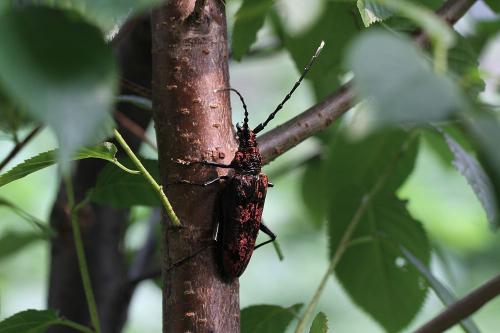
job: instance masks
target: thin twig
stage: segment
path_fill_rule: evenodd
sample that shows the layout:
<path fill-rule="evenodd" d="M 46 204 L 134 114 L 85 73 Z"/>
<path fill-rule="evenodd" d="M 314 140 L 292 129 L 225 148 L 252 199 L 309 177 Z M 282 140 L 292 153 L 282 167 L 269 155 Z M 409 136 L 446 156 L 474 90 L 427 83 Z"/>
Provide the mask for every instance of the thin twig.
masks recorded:
<path fill-rule="evenodd" d="M 17 143 L 9 153 L 2 161 L 0 164 L 0 170 L 2 170 L 22 149 L 37 133 L 41 130 L 42 126 L 37 126 L 21 141 Z"/>
<path fill-rule="evenodd" d="M 436 333 L 443 332 L 462 321 L 464 319 L 468 317 L 478 310 L 484 305 L 496 297 L 500 295 L 500 275 L 498 275 L 453 304 L 434 318 L 413 332 L 416 333 Z"/>
<path fill-rule="evenodd" d="M 129 157 L 139 170 L 144 177 L 157 193 L 173 225 L 178 227 L 182 225 L 181 224 L 170 203 L 170 202 L 166 196 L 161 185 L 160 186 L 143 165 L 118 131 L 115 128 L 114 133 L 115 138 L 125 151 Z"/>
<path fill-rule="evenodd" d="M 327 96 L 324 100 L 283 124 L 258 137 L 259 146 L 265 165 L 277 157 L 313 135 L 325 129 L 333 122 L 339 118 L 353 106 L 355 101 L 355 95 L 350 82 L 341 86 L 338 90 Z M 448 0 L 443 5 L 436 13 L 451 25 L 461 18 L 464 14 L 477 0 Z M 427 36 L 421 32 L 414 33 L 414 39 L 420 46 L 426 46 L 428 41 Z"/>
<path fill-rule="evenodd" d="M 153 149 L 157 151 L 157 148 L 154 142 L 151 141 L 148 137 L 145 130 L 140 126 L 132 120 L 119 111 L 115 111 L 114 116 L 118 123 L 123 127 L 130 131 L 134 135 Z"/>
<path fill-rule="evenodd" d="M 65 176 L 64 183 L 65 181 L 67 199 L 70 212 L 70 216 L 71 224 L 78 262 L 84 291 L 86 298 L 91 321 L 93 327 L 96 333 L 100 333 L 100 325 L 95 298 L 92 287 L 86 259 L 78 221 L 78 210 L 75 206 L 74 194 L 72 181 L 69 176 Z"/>

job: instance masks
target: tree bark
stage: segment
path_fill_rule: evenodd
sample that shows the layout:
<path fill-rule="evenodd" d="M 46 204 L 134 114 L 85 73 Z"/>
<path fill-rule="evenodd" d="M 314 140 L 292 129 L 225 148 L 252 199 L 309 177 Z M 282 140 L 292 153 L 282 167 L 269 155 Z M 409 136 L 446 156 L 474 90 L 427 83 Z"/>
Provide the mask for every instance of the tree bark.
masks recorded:
<path fill-rule="evenodd" d="M 232 125 L 228 93 L 214 91 L 229 86 L 228 73 L 228 56 L 226 24 L 223 0 L 171 0 L 164 6 L 154 11 L 152 17 L 153 43 L 153 94 L 154 116 L 158 141 L 160 170 L 163 184 L 168 184 L 167 193 L 182 224 L 183 228 L 174 228 L 165 215 L 163 219 L 163 332 L 239 332 L 239 300 L 237 280 L 227 281 L 220 276 L 214 249 L 212 236 L 216 220 L 220 184 L 204 187 L 175 183 L 182 179 L 200 183 L 218 176 L 216 169 L 199 166 L 186 167 L 175 163 L 176 159 L 189 160 L 209 160 L 228 164 L 236 151 L 236 142 Z M 168 270 L 172 264 L 203 248 L 207 248 L 175 268 Z"/>
<path fill-rule="evenodd" d="M 123 238 L 127 225 L 128 210 L 118 209 L 94 204 L 84 207 L 79 221 L 93 287 L 103 332 L 110 333 L 120 332 L 125 322 L 128 306 L 133 289 L 128 282 L 123 247 Z M 90 325 L 89 315 L 83 289 L 71 230 L 64 186 L 61 186 L 51 213 L 50 224 L 57 231 L 57 235 L 51 242 L 51 258 L 49 273 L 48 307 L 59 310 L 61 315 L 69 319 L 85 325 Z M 123 77 L 137 84 L 150 88 L 151 74 L 151 39 L 149 18 L 134 21 L 134 28 L 113 45 Z M 81 201 L 87 192 L 95 183 L 98 173 L 106 163 L 98 160 L 85 160 L 77 163 L 73 178 L 76 200 Z M 119 104 L 117 108 L 142 127 L 146 128 L 151 118 L 150 113 L 132 106 Z M 139 148 L 140 140 L 122 128 L 123 135 L 133 149 Z M 63 326 L 52 326 L 47 332 L 55 333 L 78 332 Z M 134 93 L 123 87 L 122 93 L 129 94 Z"/>

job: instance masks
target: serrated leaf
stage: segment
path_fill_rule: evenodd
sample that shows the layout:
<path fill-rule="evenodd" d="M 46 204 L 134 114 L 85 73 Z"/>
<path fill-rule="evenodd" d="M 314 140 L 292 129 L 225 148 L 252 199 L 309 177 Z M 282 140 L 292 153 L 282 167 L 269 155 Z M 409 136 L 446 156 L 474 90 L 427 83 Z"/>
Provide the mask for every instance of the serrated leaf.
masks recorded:
<path fill-rule="evenodd" d="M 445 139 L 451 152 L 453 153 L 454 157 L 453 165 L 466 179 L 486 212 L 489 223 L 494 228 L 499 225 L 499 218 L 500 220 L 497 204 L 498 202 L 492 182 L 480 164 L 448 134 L 443 133 Z"/>
<path fill-rule="evenodd" d="M 34 232 L 22 232 L 6 231 L 0 238 L 0 261 L 5 259 L 12 255 L 17 253 L 27 246 L 39 240 L 44 239 L 40 233 Z"/>
<path fill-rule="evenodd" d="M 56 312 L 53 310 L 27 310 L 18 313 L 0 322 L 0 333 L 43 333 L 47 327 L 57 323 L 59 319 Z"/>
<path fill-rule="evenodd" d="M 285 36 L 285 45 L 289 52 L 299 72 L 303 71 L 304 67 L 312 56 L 322 40 L 325 42 L 325 47 L 310 72 L 306 78 L 312 81 L 316 97 L 319 100 L 331 93 L 341 82 L 341 75 L 345 69 L 343 68 L 342 59 L 343 51 L 360 30 L 360 26 L 359 17 L 353 14 L 356 10 L 356 4 L 352 3 L 331 1 L 323 1 L 324 8 L 320 11 L 320 15 L 313 25 L 297 35 L 289 35 Z"/>
<path fill-rule="evenodd" d="M 478 157 L 491 182 L 496 202 L 496 211 L 500 210 L 500 154 L 498 154 L 498 144 L 500 141 L 500 124 L 495 114 L 485 111 L 481 112 L 478 112 L 465 121 L 465 125 L 470 135 L 475 141 L 475 149 L 478 154 Z M 492 230 L 497 230 L 500 224 L 497 217 L 493 224 L 489 223 Z"/>
<path fill-rule="evenodd" d="M 68 9 L 78 12 L 88 20 L 99 26 L 104 32 L 108 32 L 117 25 L 123 23 L 127 17 L 131 17 L 154 6 L 162 3 L 162 0 L 122 0 L 118 1 L 102 0 L 31 0 L 31 3 L 40 4 L 57 8 Z"/>
<path fill-rule="evenodd" d="M 0 198 L 0 205 L 8 208 L 17 215 L 23 219 L 23 220 L 32 224 L 41 231 L 41 235 L 45 237 L 50 237 L 55 233 L 47 224 L 47 223 L 42 221 L 11 202 L 3 198 Z M 0 179 L 1 181 L 1 176 Z"/>
<path fill-rule="evenodd" d="M 0 45 L 9 45 L 0 51 L 0 84 L 6 94 L 14 101 L 25 108 L 27 113 L 35 119 L 50 126 L 57 136 L 60 146 L 60 158 L 65 161 L 81 146 L 101 141 L 112 129 L 112 120 L 109 113 L 112 109 L 117 83 L 117 76 L 114 59 L 109 47 L 105 42 L 99 30 L 81 20 L 73 13 L 41 7 L 25 7 L 9 10 L 0 17 Z"/>
<path fill-rule="evenodd" d="M 367 99 L 368 111 L 358 114 L 364 118 L 356 120 L 363 124 L 368 130 L 390 124 L 399 123 L 423 123 L 442 120 L 459 111 L 463 110 L 467 104 L 453 81 L 442 75 L 436 75 L 431 68 L 425 56 L 415 46 L 410 40 L 397 37 L 390 33 L 379 31 L 372 31 L 364 34 L 357 39 L 350 48 L 346 58 L 349 66 L 355 75 L 355 86 L 360 98 Z M 371 61 L 366 61 L 368 56 Z"/>
<path fill-rule="evenodd" d="M 12 168 L 12 169 L 0 175 L 0 187 L 40 170 L 55 164 L 58 162 L 57 155 L 58 157 L 58 150 L 54 149 L 40 154 L 30 158 Z M 90 158 L 94 158 L 106 160 L 113 163 L 116 163 L 115 156 L 117 149 L 112 143 L 105 142 L 107 143 L 92 147 L 84 147 L 75 153 L 72 160 L 78 160 Z"/>
<path fill-rule="evenodd" d="M 365 27 L 368 27 L 374 23 L 383 21 L 393 15 L 392 11 L 386 7 L 380 4 L 376 1 L 370 0 L 357 0 L 357 6 Z"/>
<path fill-rule="evenodd" d="M 52 310 L 35 310 L 31 309 L 16 313 L 12 316 L 7 318 L 0 322 L 0 333 L 44 333 L 48 327 L 54 325 L 63 325 L 68 326 L 85 333 L 92 333 L 92 330 L 84 326 L 59 317 L 56 311 Z"/>
<path fill-rule="evenodd" d="M 128 173 L 113 165 L 108 165 L 99 173 L 96 184 L 90 192 L 90 199 L 95 202 L 103 204 L 107 204 L 119 208 L 125 208 L 138 205 L 143 206 L 162 206 L 157 194 L 141 175 L 135 175 Z M 144 166 L 157 181 L 159 181 L 159 166 L 157 160 L 141 160 Z M 132 166 L 131 160 L 124 160 L 125 166 Z"/>
<path fill-rule="evenodd" d="M 362 141 L 351 143 L 343 135 L 338 137 L 329 151 L 327 167 L 331 175 L 325 185 L 330 187 L 329 231 L 331 255 L 335 253 L 346 230 L 364 201 L 366 207 L 352 236 L 350 243 L 338 264 L 336 271 L 337 277 L 353 301 L 369 314 L 389 332 L 396 332 L 407 326 L 420 309 L 426 294 L 426 286 L 421 284 L 421 280 L 417 271 L 405 263 L 399 248 L 401 244 L 410 248 L 423 262 L 427 263 L 430 255 L 430 247 L 425 233 L 420 223 L 411 217 L 406 208 L 406 203 L 398 199 L 395 193 L 412 172 L 417 154 L 418 140 L 411 134 L 400 131 L 385 131 L 371 136 Z M 367 199 L 368 192 L 371 196 Z"/>
<path fill-rule="evenodd" d="M 274 305 L 258 305 L 247 307 L 241 311 L 241 333 L 284 333 L 286 329 L 294 318 L 302 306 L 302 304 L 297 304 L 287 308 Z"/>
<path fill-rule="evenodd" d="M 423 263 L 409 251 L 403 247 L 401 249 L 403 254 L 408 261 L 419 271 L 421 275 L 425 277 L 429 285 L 443 303 L 448 306 L 454 303 L 458 300 L 454 294 L 434 276 L 424 263 Z M 480 331 L 476 324 L 469 318 L 468 318 L 460 322 L 460 326 L 463 328 L 466 333 L 479 333 Z"/>
<path fill-rule="evenodd" d="M 232 37 L 232 57 L 237 60 L 240 60 L 247 53 L 251 46 L 256 40 L 258 31 L 262 28 L 266 17 L 273 5 L 274 0 L 244 0 L 241 6 L 235 16 L 235 20 Z"/>
<path fill-rule="evenodd" d="M 309 333 L 327 333 L 328 331 L 328 320 L 326 316 L 323 312 L 319 312 L 316 316 L 312 323 Z"/>

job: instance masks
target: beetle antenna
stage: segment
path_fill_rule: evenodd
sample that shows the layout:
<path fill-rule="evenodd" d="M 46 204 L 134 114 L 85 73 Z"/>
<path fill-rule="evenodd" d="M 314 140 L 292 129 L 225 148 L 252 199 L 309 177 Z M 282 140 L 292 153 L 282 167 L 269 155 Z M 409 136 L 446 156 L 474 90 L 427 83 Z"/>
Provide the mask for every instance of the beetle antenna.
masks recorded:
<path fill-rule="evenodd" d="M 320 45 L 302 73 L 298 81 L 294 85 L 290 92 L 286 96 L 283 100 L 276 108 L 268 117 L 265 122 L 258 125 L 253 131 L 256 134 L 264 129 L 267 125 L 283 107 L 285 103 L 289 100 L 294 92 L 298 87 L 301 83 L 304 78 L 310 70 L 316 59 L 319 55 L 325 44 L 323 40 Z"/>
<path fill-rule="evenodd" d="M 221 89 L 217 89 L 216 92 L 225 91 L 231 91 L 236 93 L 239 97 L 242 103 L 244 110 L 244 119 L 243 128 L 247 130 L 248 128 L 248 118 L 249 114 L 248 113 L 247 106 L 242 95 L 241 95 L 239 91 L 233 88 L 223 88 Z"/>

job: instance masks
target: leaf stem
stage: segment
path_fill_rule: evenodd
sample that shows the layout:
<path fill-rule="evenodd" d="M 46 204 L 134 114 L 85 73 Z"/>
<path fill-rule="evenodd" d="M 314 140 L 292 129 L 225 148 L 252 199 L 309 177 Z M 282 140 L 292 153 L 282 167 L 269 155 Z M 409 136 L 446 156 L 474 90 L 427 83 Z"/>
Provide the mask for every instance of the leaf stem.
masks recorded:
<path fill-rule="evenodd" d="M 64 178 L 68 203 L 71 213 L 71 223 L 76 251 L 84 291 L 86 298 L 91 321 L 96 333 L 100 333 L 100 325 L 98 313 L 89 273 L 79 226 L 78 219 L 78 209 L 75 209 L 75 201 L 72 181 L 67 174 Z"/>
<path fill-rule="evenodd" d="M 140 171 L 141 173 L 150 184 L 153 188 L 158 194 L 163 205 L 166 210 L 167 214 L 172 222 L 176 226 L 181 226 L 180 222 L 163 190 L 162 186 L 160 186 L 146 169 L 118 131 L 115 128 L 114 133 L 115 137 L 132 161 Z"/>
<path fill-rule="evenodd" d="M 93 330 L 83 325 L 79 324 L 75 322 L 64 319 L 61 319 L 61 320 L 57 322 L 57 324 L 67 326 L 82 332 L 87 333 L 95 333 Z"/>

